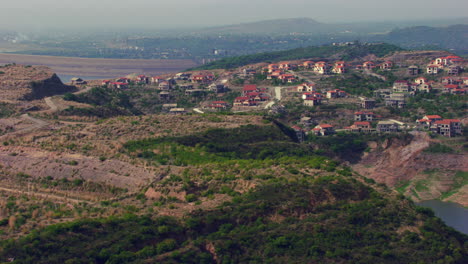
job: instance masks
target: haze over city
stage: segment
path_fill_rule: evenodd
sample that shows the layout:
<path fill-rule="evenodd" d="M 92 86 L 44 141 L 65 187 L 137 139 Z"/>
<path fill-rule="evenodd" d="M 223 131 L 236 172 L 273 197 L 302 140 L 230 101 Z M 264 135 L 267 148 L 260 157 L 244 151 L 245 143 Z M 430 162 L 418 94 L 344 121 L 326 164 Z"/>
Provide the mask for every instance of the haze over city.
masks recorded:
<path fill-rule="evenodd" d="M 468 2 L 457 0 L 438 1 L 434 0 L 422 1 L 406 1 L 402 0 L 386 1 L 365 0 L 357 1 L 334 0 L 324 1 L 294 0 L 289 1 L 271 0 L 258 0 L 253 2 L 246 0 L 231 1 L 223 0 L 200 0 L 196 1 L 186 0 L 161 0 L 157 1 L 145 0 L 128 1 L 124 0 L 83 0 L 79 1 L 67 0 L 19 0 L 15 1 L 4 1 L 0 10 L 0 27 L 12 29 L 19 29 L 76 28 L 90 28 L 139 27 L 155 28 L 194 27 L 223 25 L 271 19 L 301 17 L 309 17 L 324 23 L 343 23 L 369 21 L 425 20 L 454 18 L 466 16 Z"/>

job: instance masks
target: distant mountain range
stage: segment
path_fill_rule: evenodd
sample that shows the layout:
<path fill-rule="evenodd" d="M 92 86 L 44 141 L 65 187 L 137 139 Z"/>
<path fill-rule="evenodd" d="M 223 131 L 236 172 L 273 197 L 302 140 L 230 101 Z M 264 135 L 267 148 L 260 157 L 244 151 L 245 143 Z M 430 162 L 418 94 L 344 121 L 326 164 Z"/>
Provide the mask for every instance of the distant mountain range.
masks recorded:
<path fill-rule="evenodd" d="M 423 26 L 411 27 L 400 29 L 396 29 L 385 35 L 373 37 L 372 40 L 382 41 L 402 46 L 408 48 L 423 48 L 426 46 L 433 46 L 456 51 L 463 51 L 464 53 L 468 53 L 468 25 L 461 25 L 454 25 L 446 27 L 433 27 Z"/>
<path fill-rule="evenodd" d="M 457 24 L 468 24 L 468 18 L 462 18 L 441 20 L 413 21 L 371 22 L 342 23 L 336 24 L 322 23 L 316 20 L 309 18 L 291 18 L 289 19 L 278 19 L 228 25 L 205 28 L 191 31 L 194 34 L 201 34 L 205 35 L 218 34 L 248 34 L 279 35 L 298 33 L 307 34 L 336 34 L 340 33 L 351 34 L 386 33 L 399 28 L 405 27 L 426 26 L 439 27 Z"/>

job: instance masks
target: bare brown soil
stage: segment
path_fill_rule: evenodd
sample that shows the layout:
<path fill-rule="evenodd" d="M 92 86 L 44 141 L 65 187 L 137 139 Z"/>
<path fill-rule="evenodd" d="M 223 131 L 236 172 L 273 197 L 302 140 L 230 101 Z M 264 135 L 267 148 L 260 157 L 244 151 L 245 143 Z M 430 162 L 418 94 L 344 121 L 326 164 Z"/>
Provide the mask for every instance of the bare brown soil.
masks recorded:
<path fill-rule="evenodd" d="M 365 153 L 361 161 L 352 168 L 362 175 L 373 179 L 380 183 L 384 183 L 390 186 L 397 186 L 402 183 L 406 182 L 410 185 L 405 189 L 405 194 L 411 197 L 415 200 L 424 200 L 437 199 L 444 193 L 450 191 L 454 181 L 454 176 L 457 171 L 468 171 L 468 157 L 463 154 L 449 154 L 427 153 L 422 151 L 428 147 L 431 141 L 437 141 L 429 137 L 426 133 L 420 132 L 414 132 L 415 139 L 410 142 L 403 142 L 396 140 L 387 140 L 382 144 L 372 144 L 372 149 L 369 153 Z M 458 193 L 447 198 L 447 200 L 468 206 L 467 190 L 465 185 Z M 418 188 L 418 182 L 425 185 Z"/>
<path fill-rule="evenodd" d="M 44 65 L 49 67 L 55 72 L 60 75 L 87 76 L 116 76 L 114 77 L 124 76 L 133 73 L 137 73 L 151 75 L 157 75 L 169 73 L 174 73 L 197 65 L 193 60 L 161 60 L 115 59 L 105 59 L 83 58 L 47 56 L 30 55 L 8 54 L 0 54 L 0 64 L 7 64 L 12 63 L 28 65 Z"/>

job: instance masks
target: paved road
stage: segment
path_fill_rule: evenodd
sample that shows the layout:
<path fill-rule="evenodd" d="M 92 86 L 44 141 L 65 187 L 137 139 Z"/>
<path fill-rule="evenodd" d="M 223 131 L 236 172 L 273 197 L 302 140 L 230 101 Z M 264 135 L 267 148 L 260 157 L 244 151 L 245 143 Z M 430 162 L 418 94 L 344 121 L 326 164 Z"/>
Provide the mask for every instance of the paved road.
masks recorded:
<path fill-rule="evenodd" d="M 197 108 L 195 108 L 192 110 L 198 113 L 203 114 L 204 114 L 204 112 Z"/>

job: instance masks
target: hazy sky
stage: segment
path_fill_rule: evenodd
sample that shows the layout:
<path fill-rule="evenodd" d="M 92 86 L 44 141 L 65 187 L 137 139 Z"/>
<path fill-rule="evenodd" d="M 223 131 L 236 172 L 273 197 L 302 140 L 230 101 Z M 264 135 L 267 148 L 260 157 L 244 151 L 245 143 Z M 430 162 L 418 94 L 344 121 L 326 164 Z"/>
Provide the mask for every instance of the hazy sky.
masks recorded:
<path fill-rule="evenodd" d="M 279 18 L 309 17 L 325 23 L 385 20 L 410 20 L 447 18 L 467 16 L 468 1 L 464 0 L 324 0 L 318 1 L 314 0 L 1 0 L 0 13 L 0 27 L 15 27 L 46 28 L 51 26 L 60 27 L 73 26 L 114 27 L 143 25 L 156 28 L 182 26 L 188 27 L 193 26 L 222 25 Z"/>

